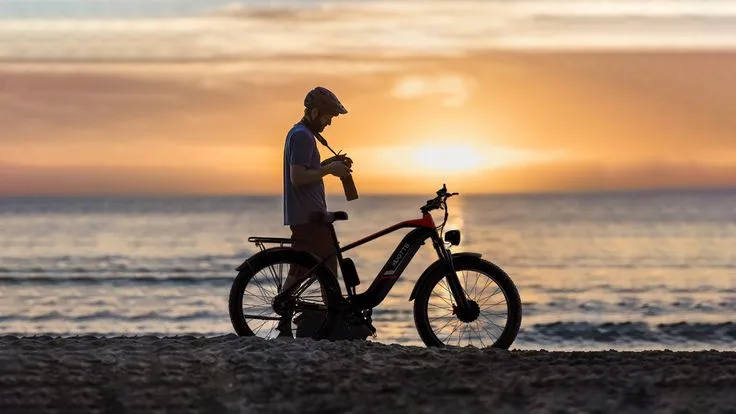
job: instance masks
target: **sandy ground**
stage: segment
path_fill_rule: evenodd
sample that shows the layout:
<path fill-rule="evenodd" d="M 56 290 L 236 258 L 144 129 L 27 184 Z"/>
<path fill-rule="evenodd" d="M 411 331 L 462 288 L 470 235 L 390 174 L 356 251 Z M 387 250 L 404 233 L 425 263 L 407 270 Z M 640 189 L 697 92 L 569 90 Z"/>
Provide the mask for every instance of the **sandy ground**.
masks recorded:
<path fill-rule="evenodd" d="M 302 413 L 384 413 L 475 412 L 512 413 L 526 412 L 585 413 L 611 412 L 736 413 L 736 352 L 585 352 L 505 351 L 489 349 L 431 349 L 365 342 L 315 342 L 310 340 L 272 341 L 231 336 L 212 338 L 182 337 L 72 338 L 0 336 L 0 413 L 131 413 L 160 412 L 265 413 L 269 412 Z"/>

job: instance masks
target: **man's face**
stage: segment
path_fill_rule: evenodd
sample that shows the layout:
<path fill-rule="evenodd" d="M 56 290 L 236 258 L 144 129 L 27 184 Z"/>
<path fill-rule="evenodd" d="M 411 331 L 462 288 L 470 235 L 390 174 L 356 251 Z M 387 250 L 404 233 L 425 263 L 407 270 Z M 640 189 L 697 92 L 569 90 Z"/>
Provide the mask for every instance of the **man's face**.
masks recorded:
<path fill-rule="evenodd" d="M 325 115 L 320 114 L 318 117 L 318 124 L 320 128 L 319 132 L 324 131 L 325 127 L 331 125 L 332 119 L 333 119 L 335 115 L 329 115 L 325 114 Z"/>

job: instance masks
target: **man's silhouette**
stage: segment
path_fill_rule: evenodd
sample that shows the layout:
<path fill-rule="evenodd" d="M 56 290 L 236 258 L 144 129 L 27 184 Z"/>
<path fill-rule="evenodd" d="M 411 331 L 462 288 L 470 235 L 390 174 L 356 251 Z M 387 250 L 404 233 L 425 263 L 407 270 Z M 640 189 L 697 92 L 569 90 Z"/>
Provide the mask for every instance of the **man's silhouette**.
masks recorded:
<path fill-rule="evenodd" d="M 292 233 L 293 247 L 311 252 L 323 259 L 335 253 L 335 247 L 329 226 L 324 223 L 310 222 L 310 215 L 315 212 L 327 212 L 323 176 L 332 175 L 343 178 L 349 175 L 351 171 L 352 160 L 346 157 L 334 157 L 321 161 L 315 134 L 322 132 L 326 126 L 330 125 L 334 117 L 348 112 L 334 93 L 323 87 L 316 87 L 307 94 L 304 100 L 304 116 L 287 134 L 284 151 L 284 224 L 289 225 Z M 299 282 L 303 273 L 297 268 L 291 268 L 283 287 L 285 289 Z M 291 336 L 290 321 L 284 320 L 279 325 L 280 336 Z M 337 276 L 337 259 L 334 255 L 325 263 Z"/>

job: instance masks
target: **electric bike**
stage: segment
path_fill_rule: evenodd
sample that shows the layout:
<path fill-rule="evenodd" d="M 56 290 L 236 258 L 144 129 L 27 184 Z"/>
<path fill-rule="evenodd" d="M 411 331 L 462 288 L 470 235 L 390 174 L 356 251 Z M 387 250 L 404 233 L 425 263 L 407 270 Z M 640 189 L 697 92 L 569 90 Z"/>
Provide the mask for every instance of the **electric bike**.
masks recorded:
<path fill-rule="evenodd" d="M 381 304 L 419 249 L 429 239 L 438 257 L 418 278 L 409 297 L 413 302 L 413 315 L 418 334 L 427 346 L 465 346 L 509 348 L 517 336 L 522 318 L 521 300 L 516 287 L 506 272 L 477 253 L 466 252 L 452 253 L 449 248 L 459 245 L 461 236 L 460 230 L 443 231 L 448 218 L 447 200 L 459 193 L 449 193 L 445 185 L 421 208 L 422 218 L 401 222 L 345 246 L 340 246 L 333 225 L 335 221 L 348 220 L 346 212 L 328 212 L 312 214 L 310 220 L 328 225 L 332 235 L 337 261 L 345 288 L 344 294 L 336 276 L 325 264 L 330 257 L 320 258 L 313 254 L 292 247 L 294 240 L 289 238 L 251 237 L 247 240 L 258 245 L 259 251 L 240 265 L 230 291 L 229 312 L 234 329 L 241 336 L 255 335 L 269 339 L 284 335 L 286 325 L 286 336 L 309 337 L 316 339 L 329 339 L 337 323 L 375 333 L 372 321 L 372 310 Z M 361 283 L 354 262 L 343 255 L 352 249 L 395 231 L 407 228 L 412 229 L 400 242 L 370 285 L 363 293 L 356 293 L 356 287 Z M 308 331 L 298 328 L 299 316 L 308 314 L 316 321 Z M 444 219 L 441 225 L 436 225 L 430 212 L 444 209 Z M 289 275 L 299 281 L 284 289 L 284 282 Z M 279 246 L 265 248 L 272 243 Z"/>

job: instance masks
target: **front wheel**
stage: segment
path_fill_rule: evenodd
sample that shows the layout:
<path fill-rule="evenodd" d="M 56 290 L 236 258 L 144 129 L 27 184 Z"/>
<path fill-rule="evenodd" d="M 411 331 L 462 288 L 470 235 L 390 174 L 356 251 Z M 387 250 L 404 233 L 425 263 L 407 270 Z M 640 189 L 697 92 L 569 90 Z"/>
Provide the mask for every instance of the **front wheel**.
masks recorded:
<path fill-rule="evenodd" d="M 418 289 L 414 304 L 414 317 L 417 330 L 424 343 L 428 346 L 441 346 L 450 345 L 461 346 L 492 347 L 508 349 L 515 339 L 520 327 L 522 315 L 521 300 L 516 287 L 507 274 L 496 265 L 477 257 L 459 257 L 454 260 L 455 271 L 473 310 L 467 315 L 460 314 L 446 279 L 447 271 L 440 269 L 430 274 Z"/>

